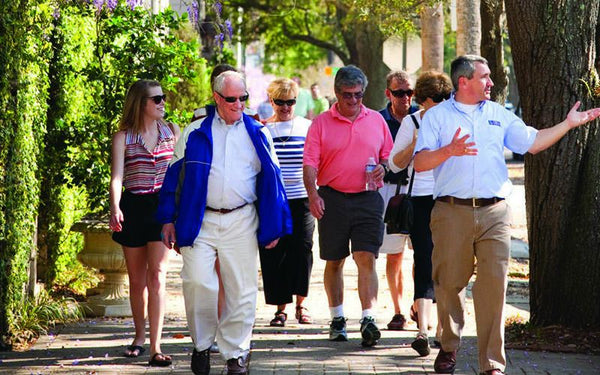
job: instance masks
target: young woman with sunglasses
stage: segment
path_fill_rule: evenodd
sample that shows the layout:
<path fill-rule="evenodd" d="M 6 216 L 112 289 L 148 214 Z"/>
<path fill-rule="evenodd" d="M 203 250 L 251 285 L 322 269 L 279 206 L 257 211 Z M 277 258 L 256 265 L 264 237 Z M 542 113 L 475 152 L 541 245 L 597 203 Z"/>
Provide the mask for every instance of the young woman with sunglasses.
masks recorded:
<path fill-rule="evenodd" d="M 170 366 L 171 357 L 162 353 L 160 346 L 165 308 L 165 288 L 169 249 L 162 243 L 160 235 L 162 227 L 154 218 L 158 202 L 158 195 L 177 139 L 180 133 L 177 126 L 165 123 L 163 119 L 165 111 L 165 96 L 158 82 L 149 80 L 139 80 L 129 88 L 126 98 L 118 132 L 113 136 L 110 190 L 110 227 L 113 231 L 113 240 L 122 245 L 128 272 L 130 288 L 130 301 L 135 329 L 135 336 L 132 344 L 127 347 L 124 353 L 125 357 L 137 357 L 144 353 L 146 310 L 148 315 L 150 335 L 150 366 Z"/>
<path fill-rule="evenodd" d="M 414 350 L 421 356 L 426 356 L 431 352 L 428 337 L 428 329 L 432 325 L 430 321 L 434 294 L 432 275 L 432 263 L 431 259 L 433 246 L 429 223 L 434 203 L 433 194 L 434 179 L 432 170 L 415 173 L 411 196 L 414 208 L 414 223 L 410 235 L 414 253 L 414 302 L 411 308 L 411 318 L 416 321 L 419 331 L 411 345 Z M 423 117 L 428 110 L 451 96 L 452 87 L 450 79 L 445 73 L 431 72 L 423 72 L 417 80 L 414 95 L 416 101 L 423 109 L 405 117 L 402 122 L 395 139 L 394 146 L 390 154 L 389 165 L 392 171 L 397 172 L 409 166 L 409 176 L 411 176 L 413 154 L 418 132 Z M 441 327 L 438 323 L 437 341 L 435 346 L 439 341 Z"/>
<path fill-rule="evenodd" d="M 274 115 L 268 119 L 265 124 L 272 136 L 277 156 L 280 163 L 286 192 L 292 215 L 293 233 L 280 239 L 278 245 L 272 249 L 260 249 L 260 257 L 266 303 L 278 306 L 274 316 L 269 325 L 283 327 L 287 319 L 286 304 L 293 302 L 293 295 L 296 295 L 296 309 L 295 316 L 300 324 L 309 324 L 313 321 L 302 304 L 307 294 L 313 261 L 312 248 L 313 244 L 314 218 L 310 213 L 307 195 L 303 182 L 302 162 L 305 140 L 311 121 L 303 117 L 295 116 L 294 111 L 299 90 L 297 83 L 290 79 L 282 78 L 271 82 L 267 89 L 270 102 L 274 110 Z"/>

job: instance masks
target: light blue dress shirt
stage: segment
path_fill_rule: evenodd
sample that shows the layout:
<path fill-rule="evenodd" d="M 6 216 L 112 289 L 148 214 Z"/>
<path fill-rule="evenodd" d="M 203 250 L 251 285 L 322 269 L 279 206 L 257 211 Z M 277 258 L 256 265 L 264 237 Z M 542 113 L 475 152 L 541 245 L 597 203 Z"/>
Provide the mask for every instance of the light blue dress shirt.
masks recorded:
<path fill-rule="evenodd" d="M 518 117 L 497 103 L 490 101 L 483 101 L 470 113 L 464 111 L 453 97 L 426 111 L 415 148 L 416 152 L 424 150 L 435 150 L 446 145 L 450 144 L 457 129 L 461 128 L 460 136 L 470 135 L 466 142 L 475 142 L 475 147 L 478 151 L 478 155 L 452 156 L 434 169 L 434 198 L 442 196 L 453 196 L 459 198 L 489 198 L 496 197 L 505 198 L 510 194 L 512 187 L 504 157 L 504 146 L 515 153 L 524 154 L 532 146 L 537 134 L 537 130 L 527 125 Z"/>

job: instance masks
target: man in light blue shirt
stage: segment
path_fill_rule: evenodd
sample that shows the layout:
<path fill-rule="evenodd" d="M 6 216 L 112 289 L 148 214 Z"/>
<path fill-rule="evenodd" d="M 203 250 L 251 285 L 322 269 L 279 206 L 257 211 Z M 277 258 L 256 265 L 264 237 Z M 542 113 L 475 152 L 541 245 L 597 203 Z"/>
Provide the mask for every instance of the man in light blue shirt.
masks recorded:
<path fill-rule="evenodd" d="M 480 372 L 490 375 L 503 374 L 505 367 L 503 310 L 505 301 L 510 244 L 510 210 L 505 201 L 512 188 L 504 159 L 503 148 L 507 147 L 515 153 L 537 153 L 553 145 L 570 130 L 600 116 L 600 108 L 578 112 L 579 102 L 569 111 L 566 119 L 553 127 L 537 130 L 524 124 L 522 120 L 498 104 L 489 100 L 493 84 L 486 59 L 478 56 L 468 55 L 459 57 L 452 62 L 451 71 L 452 82 L 456 91 L 454 97 L 429 110 L 424 117 L 417 142 L 414 166 L 417 172 L 433 169 L 435 178 L 434 195 L 436 201 L 431 217 L 433 244 L 433 277 L 438 308 L 443 330 L 440 350 L 434 364 L 435 373 L 452 373 L 456 365 L 456 355 L 464 322 L 464 303 L 465 289 L 477 263 L 477 278 L 472 289 L 477 325 Z"/>

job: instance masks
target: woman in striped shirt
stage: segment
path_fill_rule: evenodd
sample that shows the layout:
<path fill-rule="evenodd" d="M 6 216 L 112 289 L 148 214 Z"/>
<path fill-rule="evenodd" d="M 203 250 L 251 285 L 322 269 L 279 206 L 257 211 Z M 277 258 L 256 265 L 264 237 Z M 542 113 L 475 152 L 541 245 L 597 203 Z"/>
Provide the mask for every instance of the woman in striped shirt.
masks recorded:
<path fill-rule="evenodd" d="M 287 319 L 285 311 L 286 304 L 293 302 L 293 295 L 296 295 L 296 318 L 300 324 L 309 324 L 313 322 L 302 303 L 307 295 L 313 260 L 312 252 L 314 225 L 314 218 L 310 213 L 307 195 L 303 182 L 302 164 L 305 138 L 311 122 L 303 117 L 294 116 L 294 110 L 298 93 L 298 85 L 292 80 L 283 78 L 274 80 L 267 89 L 270 102 L 274 110 L 274 115 L 268 119 L 265 124 L 272 136 L 276 152 L 280 165 L 293 222 L 293 233 L 280 239 L 278 245 L 272 249 L 260 249 L 260 257 L 266 303 L 277 306 L 275 317 L 270 321 L 271 326 L 284 326 Z"/>
<path fill-rule="evenodd" d="M 171 364 L 171 357 L 161 353 L 160 345 L 165 307 L 165 289 L 168 258 L 168 248 L 160 241 L 161 226 L 154 218 L 158 202 L 158 196 L 179 132 L 178 127 L 163 122 L 165 97 L 158 81 L 141 80 L 134 83 L 129 89 L 125 102 L 119 130 L 113 137 L 110 191 L 110 227 L 113 231 L 113 240 L 122 245 L 127 266 L 130 288 L 130 301 L 135 329 L 135 337 L 131 345 L 126 348 L 124 355 L 128 357 L 137 357 L 144 352 L 145 332 L 145 312 L 147 309 L 150 331 L 150 366 L 167 366 Z"/>

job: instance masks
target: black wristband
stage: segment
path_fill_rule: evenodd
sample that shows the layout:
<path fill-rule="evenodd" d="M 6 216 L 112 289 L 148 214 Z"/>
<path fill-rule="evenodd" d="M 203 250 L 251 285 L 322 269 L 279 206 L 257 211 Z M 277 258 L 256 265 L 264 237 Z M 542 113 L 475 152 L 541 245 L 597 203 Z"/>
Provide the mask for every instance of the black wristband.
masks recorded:
<path fill-rule="evenodd" d="M 389 168 L 385 164 L 381 163 L 380 165 L 384 168 L 384 172 L 387 174 L 389 172 Z"/>

